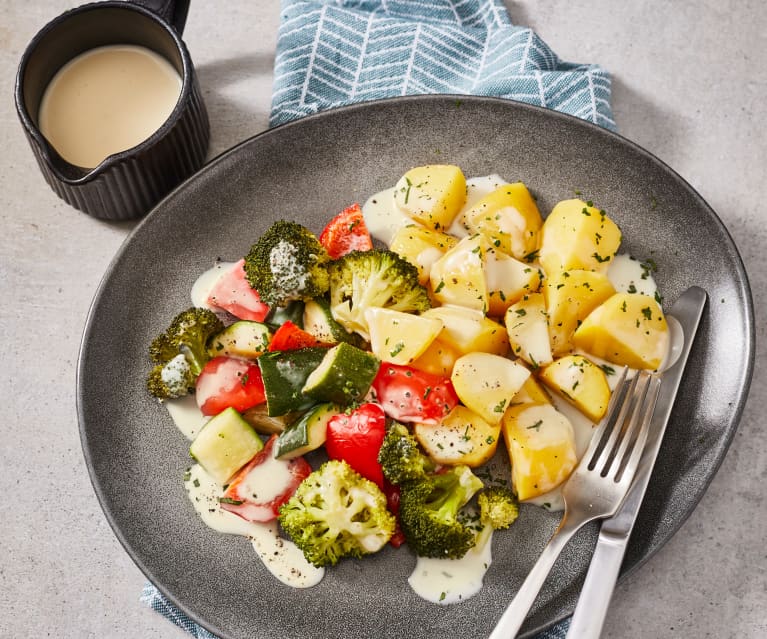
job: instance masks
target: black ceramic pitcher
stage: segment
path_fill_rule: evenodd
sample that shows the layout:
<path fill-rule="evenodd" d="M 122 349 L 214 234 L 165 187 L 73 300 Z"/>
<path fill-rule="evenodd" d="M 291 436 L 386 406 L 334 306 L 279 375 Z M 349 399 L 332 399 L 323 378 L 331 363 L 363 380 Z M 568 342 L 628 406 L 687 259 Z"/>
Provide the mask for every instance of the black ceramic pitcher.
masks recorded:
<path fill-rule="evenodd" d="M 152 0 L 95 2 L 68 11 L 50 22 L 35 36 L 22 56 L 17 75 L 15 97 L 17 111 L 45 179 L 59 196 L 73 206 L 97 218 L 115 220 L 134 218 L 144 215 L 167 193 L 202 165 L 206 156 L 210 135 L 208 118 L 191 58 L 181 36 L 186 20 L 190 1 Z M 38 124 L 38 114 L 45 89 L 59 69 L 81 53 L 95 48 L 115 44 L 126 44 L 146 47 L 163 57 L 176 69 L 182 80 L 180 96 L 170 116 L 149 138 L 132 148 L 109 156 L 94 168 L 77 167 L 63 159 L 41 133 Z"/>

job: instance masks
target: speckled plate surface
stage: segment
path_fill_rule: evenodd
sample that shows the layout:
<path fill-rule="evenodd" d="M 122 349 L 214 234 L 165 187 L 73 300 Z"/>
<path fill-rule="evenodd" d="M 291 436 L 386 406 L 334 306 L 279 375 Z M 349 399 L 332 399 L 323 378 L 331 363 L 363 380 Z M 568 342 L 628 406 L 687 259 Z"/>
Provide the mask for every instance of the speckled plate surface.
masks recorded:
<path fill-rule="evenodd" d="M 627 553 L 626 569 L 637 568 L 673 535 L 698 502 L 718 467 L 737 427 L 751 375 L 754 343 L 753 310 L 746 276 L 737 249 L 715 213 L 677 174 L 646 152 L 618 136 L 568 116 L 503 100 L 430 96 L 363 104 L 307 118 L 258 135 L 225 153 L 170 195 L 135 229 L 110 266 L 92 306 L 82 344 L 78 376 L 78 408 L 84 454 L 102 507 L 117 536 L 141 569 L 177 605 L 206 628 L 225 639 L 262 638 L 458 638 L 486 636 L 525 577 L 557 523 L 557 515 L 526 506 L 517 525 L 494 539 L 494 559 L 481 594 L 457 606 L 439 607 L 414 596 L 406 581 L 415 561 L 406 549 L 387 549 L 366 561 L 345 561 L 314 588 L 294 591 L 267 574 L 245 539 L 219 534 L 205 527 L 186 499 L 181 477 L 189 462 L 186 443 L 163 408 L 144 391 L 148 344 L 175 313 L 189 305 L 189 291 L 196 277 L 218 257 L 235 261 L 276 218 L 296 219 L 318 232 L 333 213 L 390 185 L 411 166 L 429 163 L 458 163 L 469 176 L 498 173 L 510 181 L 523 180 L 536 195 L 542 213 L 577 190 L 609 212 L 624 232 L 624 251 L 657 261 L 659 287 L 670 303 L 691 284 L 703 287 L 710 297 L 650 487 Z M 526 637 L 566 616 L 573 609 L 596 536 L 596 525 L 579 533 L 555 568 L 524 628 Z"/>

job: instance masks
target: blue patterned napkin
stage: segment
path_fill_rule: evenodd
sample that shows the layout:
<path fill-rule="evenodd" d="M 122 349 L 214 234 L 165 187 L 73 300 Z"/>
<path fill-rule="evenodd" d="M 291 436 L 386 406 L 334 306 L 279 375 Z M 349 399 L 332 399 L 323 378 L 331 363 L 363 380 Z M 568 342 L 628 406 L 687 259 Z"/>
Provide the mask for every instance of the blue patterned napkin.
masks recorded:
<path fill-rule="evenodd" d="M 610 104 L 610 76 L 598 65 L 563 62 L 531 29 L 513 25 L 501 0 L 283 0 L 275 63 L 271 122 L 272 127 L 323 110 L 357 102 L 406 95 L 443 93 L 483 95 L 513 99 L 561 111 L 613 130 L 615 126 Z M 152 584 L 146 584 L 140 599 L 197 639 L 217 639 L 173 606 Z M 566 621 L 538 635 L 535 639 L 564 639 L 570 622 Z"/>
<path fill-rule="evenodd" d="M 563 62 L 531 29 L 513 25 L 501 0 L 283 0 L 275 65 L 271 125 L 277 125 L 319 111 L 356 102 L 406 95 L 444 93 L 496 96 L 522 101 L 571 114 L 612 130 L 615 126 L 610 104 L 610 76 L 598 65 Z"/>

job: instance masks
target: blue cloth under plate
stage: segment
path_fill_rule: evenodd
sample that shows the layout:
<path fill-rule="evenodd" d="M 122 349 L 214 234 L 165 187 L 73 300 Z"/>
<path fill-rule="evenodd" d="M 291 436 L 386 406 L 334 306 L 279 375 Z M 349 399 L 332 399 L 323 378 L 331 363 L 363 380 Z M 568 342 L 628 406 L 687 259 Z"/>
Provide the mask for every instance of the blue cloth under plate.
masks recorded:
<path fill-rule="evenodd" d="M 363 101 L 407 95 L 441 93 L 482 95 L 513 99 L 561 111 L 612 130 L 616 129 L 610 104 L 610 75 L 598 65 L 563 62 L 532 29 L 513 25 L 501 0 L 283 0 L 275 63 L 271 121 L 273 126 L 327 109 Z M 217 639 L 173 606 L 152 584 L 146 584 L 140 600 L 198 639 Z M 538 635 L 535 639 L 564 639 L 569 624 L 569 619 Z"/>
<path fill-rule="evenodd" d="M 308 1 L 284 0 L 275 62 L 271 125 L 277 125 L 309 114 L 350 103 L 406 95 L 444 93 L 494 96 L 518 100 L 564 112 L 614 130 L 615 126 L 610 104 L 610 75 L 598 65 L 563 62 L 532 29 L 513 25 L 501 0 L 312 0 Z"/>

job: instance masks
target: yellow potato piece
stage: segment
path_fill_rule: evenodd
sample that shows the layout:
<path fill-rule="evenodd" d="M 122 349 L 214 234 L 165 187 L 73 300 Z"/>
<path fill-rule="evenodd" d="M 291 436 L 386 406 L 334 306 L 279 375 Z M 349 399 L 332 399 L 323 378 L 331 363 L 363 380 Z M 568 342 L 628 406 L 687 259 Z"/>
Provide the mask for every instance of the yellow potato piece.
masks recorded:
<path fill-rule="evenodd" d="M 502 430 L 511 463 L 512 486 L 520 501 L 532 499 L 551 491 L 567 479 L 577 463 L 574 432 L 573 427 L 569 420 L 551 404 L 525 404 L 518 406 L 514 406 L 507 411 L 502 422 Z"/>
<path fill-rule="evenodd" d="M 572 336 L 578 326 L 595 308 L 615 293 L 615 289 L 605 274 L 586 270 L 570 270 L 552 274 L 546 280 L 543 288 L 549 320 L 549 331 L 553 356 L 559 356 L 573 349 Z"/>
<path fill-rule="evenodd" d="M 384 308 L 373 307 L 365 310 L 365 318 L 368 324 L 370 337 L 371 350 L 380 360 L 401 365 L 409 365 L 428 348 L 442 329 L 443 325 L 441 320 L 434 318 L 428 318 Z"/>
<path fill-rule="evenodd" d="M 619 293 L 609 298 L 589 315 L 575 332 L 573 342 L 576 347 L 597 357 L 619 365 L 624 365 L 631 368 L 657 370 L 665 359 L 669 345 L 669 328 L 662 310 L 653 298 L 641 294 Z"/>
<path fill-rule="evenodd" d="M 452 372 L 451 379 L 455 391 L 462 403 L 492 425 L 499 424 L 512 399 L 530 375 L 530 371 L 524 366 L 501 356 L 488 353 L 474 352 L 463 356 L 456 361 Z"/>
<path fill-rule="evenodd" d="M 517 406 L 523 404 L 544 404 L 551 403 L 550 397 L 544 388 L 535 377 L 531 375 L 512 399 L 511 406 Z"/>
<path fill-rule="evenodd" d="M 542 278 L 542 272 L 538 268 L 509 256 L 491 247 L 485 254 L 485 276 L 488 294 L 488 307 L 487 314 L 498 317 L 503 315 L 508 307 L 523 297 L 540 289 Z"/>
<path fill-rule="evenodd" d="M 438 425 L 416 423 L 413 432 L 426 453 L 437 463 L 447 465 L 455 465 L 464 464 L 471 467 L 477 467 L 487 462 L 496 451 L 501 429 L 500 425 L 492 425 L 467 407 L 458 405 Z"/>
<path fill-rule="evenodd" d="M 455 361 L 462 355 L 454 347 L 437 337 L 417 359 L 410 363 L 410 366 L 433 374 L 448 377 L 452 374 Z"/>
<path fill-rule="evenodd" d="M 430 273 L 430 280 L 433 296 L 440 304 L 451 304 L 479 310 L 483 312 L 487 310 L 488 296 L 484 268 L 484 256 L 487 250 L 487 242 L 480 234 L 463 239 L 432 265 Z"/>
<path fill-rule="evenodd" d="M 601 210 L 579 199 L 560 201 L 553 209 L 542 226 L 539 260 L 547 275 L 560 271 L 575 269 L 605 271 L 619 248 L 621 241 L 621 232 L 615 223 Z"/>
<path fill-rule="evenodd" d="M 457 244 L 458 240 L 454 237 L 438 231 L 431 230 L 417 224 L 410 224 L 397 230 L 390 244 L 390 249 L 417 267 L 419 272 L 419 282 L 425 286 L 429 281 L 429 275 L 433 264 L 443 256 L 446 252 Z"/>
<path fill-rule="evenodd" d="M 500 324 L 486 317 L 482 311 L 459 306 L 442 306 L 428 309 L 421 316 L 437 318 L 443 321 L 444 327 L 438 338 L 461 354 L 465 354 L 477 351 L 504 355 L 508 352 L 509 344 L 506 329 Z"/>
<path fill-rule="evenodd" d="M 546 365 L 552 361 L 552 353 L 549 336 L 549 324 L 543 295 L 538 292 L 525 296 L 519 301 L 508 308 L 505 315 L 505 323 L 512 353 L 522 359 L 535 368 Z"/>
<path fill-rule="evenodd" d="M 394 201 L 397 206 L 410 217 L 430 229 L 448 229 L 466 201 L 466 179 L 460 168 L 453 165 L 428 165 L 410 169 L 395 185 Z"/>
<path fill-rule="evenodd" d="M 542 219 L 534 199 L 525 185 L 520 182 L 504 185 L 479 200 L 463 215 L 462 223 L 469 231 L 484 235 L 492 245 L 507 254 L 521 260 L 531 257 L 537 251 Z"/>
<path fill-rule="evenodd" d="M 539 379 L 550 389 L 565 399 L 579 410 L 594 423 L 598 423 L 606 412 L 611 393 L 604 371 L 588 359 L 580 355 L 569 355 L 556 360 L 539 372 Z"/>

